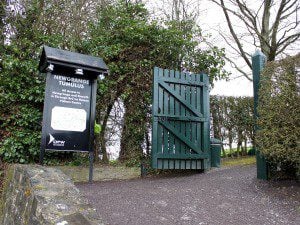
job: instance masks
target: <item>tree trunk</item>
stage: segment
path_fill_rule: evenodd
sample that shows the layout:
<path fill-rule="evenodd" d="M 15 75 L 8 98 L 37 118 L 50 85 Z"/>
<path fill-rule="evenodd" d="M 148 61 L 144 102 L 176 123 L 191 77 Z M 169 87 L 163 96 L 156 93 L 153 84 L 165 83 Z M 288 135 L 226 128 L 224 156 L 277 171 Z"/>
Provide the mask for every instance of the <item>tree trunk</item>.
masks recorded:
<path fill-rule="evenodd" d="M 247 138 L 245 138 L 244 143 L 244 154 L 242 155 L 246 156 L 247 154 Z"/>
<path fill-rule="evenodd" d="M 242 141 L 243 143 L 242 138 L 242 134 L 240 130 L 238 133 L 238 137 L 237 152 L 237 156 L 238 158 L 241 154 L 242 150 Z"/>
<path fill-rule="evenodd" d="M 230 154 L 231 158 L 233 158 L 232 145 L 233 141 L 232 132 L 231 130 L 228 130 L 229 134 L 228 133 L 229 144 Z"/>
<path fill-rule="evenodd" d="M 113 103 L 112 103 L 108 105 L 106 112 L 104 116 L 103 121 L 101 128 L 101 131 L 99 137 L 99 141 L 102 154 L 103 155 L 102 162 L 106 164 L 110 161 L 109 160 L 107 153 L 106 146 L 106 141 L 105 134 L 107 126 L 108 119 L 111 111 L 113 107 Z"/>
<path fill-rule="evenodd" d="M 146 112 L 142 106 L 138 102 L 134 102 L 130 101 L 124 101 L 124 105 L 125 111 L 122 132 L 119 159 L 121 161 L 126 161 L 130 160 L 134 161 L 138 161 L 141 157 L 143 153 L 142 145 L 144 141 L 146 128 Z"/>
<path fill-rule="evenodd" d="M 94 145 L 94 160 L 96 163 L 99 162 L 100 146 L 100 134 L 95 134 Z"/>
<path fill-rule="evenodd" d="M 229 148 L 230 152 L 229 150 L 230 154 L 230 157 L 233 158 L 233 153 L 232 142 L 229 141 Z"/>
<path fill-rule="evenodd" d="M 150 143 L 151 145 L 150 140 L 148 128 L 145 133 L 146 148 L 146 155 L 147 157 L 150 156 Z"/>
<path fill-rule="evenodd" d="M 264 7 L 262 19 L 262 26 L 260 40 L 261 50 L 269 59 L 270 49 L 269 45 L 270 39 L 269 27 L 270 21 L 270 7 L 272 3 L 271 2 L 273 1 L 269 0 L 265 0 L 264 5 Z"/>
<path fill-rule="evenodd" d="M 237 156 L 236 154 L 237 158 L 239 158 L 240 154 L 240 150 L 242 145 L 241 146 L 241 142 L 238 142 L 237 147 L 237 151 L 236 152 Z"/>
<path fill-rule="evenodd" d="M 224 148 L 224 145 L 222 143 L 221 148 L 223 155 L 224 158 L 227 158 L 227 156 L 226 152 Z"/>

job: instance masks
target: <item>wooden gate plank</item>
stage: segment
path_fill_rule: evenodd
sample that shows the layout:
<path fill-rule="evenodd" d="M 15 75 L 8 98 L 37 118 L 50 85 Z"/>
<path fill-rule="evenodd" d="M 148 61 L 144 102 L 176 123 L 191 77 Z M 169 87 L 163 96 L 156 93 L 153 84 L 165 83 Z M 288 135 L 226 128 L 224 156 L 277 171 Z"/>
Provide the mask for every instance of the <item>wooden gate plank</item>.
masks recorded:
<path fill-rule="evenodd" d="M 205 159 L 209 157 L 210 156 L 206 153 L 201 153 L 203 154 L 172 154 L 168 155 L 162 154 L 157 154 L 157 157 L 161 159 Z"/>
<path fill-rule="evenodd" d="M 185 101 L 186 99 L 186 87 L 185 85 L 181 85 L 181 95 L 184 99 Z M 181 104 L 182 112 L 181 116 L 187 116 L 186 113 L 187 109 L 186 108 L 182 103 L 181 101 Z M 180 132 L 185 135 L 186 135 L 186 123 L 185 121 L 180 123 L 182 123 L 182 128 L 183 132 Z M 186 73 L 181 72 L 180 75 L 181 80 L 185 81 L 186 79 Z M 186 155 L 188 147 L 182 142 L 183 151 Z M 181 164 L 182 169 L 184 165 L 184 169 L 185 168 L 185 160 L 183 165 L 183 162 L 182 164 L 181 162 Z"/>
<path fill-rule="evenodd" d="M 159 121 L 155 120 L 155 116 L 157 113 L 157 107 L 158 109 L 157 102 L 159 90 L 158 89 L 159 86 L 157 78 L 159 68 L 155 67 L 153 73 L 154 73 L 153 80 L 153 99 L 154 99 L 152 107 L 152 113 L 153 111 L 152 118 L 152 124 L 153 122 L 152 131 L 152 149 L 151 153 L 152 161 L 152 166 L 153 168 L 157 168 L 157 157 L 156 155 L 158 147 L 157 140 L 157 134 L 158 130 L 157 125 L 158 127 L 158 122 Z"/>
<path fill-rule="evenodd" d="M 191 106 L 189 102 L 186 102 L 189 100 L 190 96 L 190 94 L 187 94 L 187 100 L 186 100 L 181 96 L 174 92 L 174 90 L 173 90 L 164 82 L 159 82 L 159 86 L 160 84 L 168 93 L 172 95 L 177 99 L 190 111 L 195 115 L 199 117 L 202 117 L 202 114 L 198 112 L 197 111 L 194 107 Z M 185 88 L 189 90 L 189 89 L 190 88 L 185 86 Z"/>
<path fill-rule="evenodd" d="M 185 85 L 186 93 L 186 100 L 187 104 L 194 110 L 191 112 L 195 113 L 198 113 L 194 107 L 191 103 L 191 86 L 189 85 Z M 186 138 L 191 142 L 192 133 L 191 130 L 191 123 L 190 121 L 186 123 Z M 186 75 L 186 82 L 187 80 L 190 84 L 191 82 L 191 74 L 189 73 L 185 73 Z M 192 115 L 190 111 L 188 109 L 186 112 L 186 116 L 190 116 Z M 191 148 L 193 149 L 193 148 L 189 146 L 189 149 L 188 147 L 187 152 L 191 154 L 192 153 Z M 186 167 L 190 167 L 190 162 L 188 161 L 186 161 Z M 195 114 L 198 116 L 201 114 Z"/>
<path fill-rule="evenodd" d="M 203 88 L 199 87 L 196 87 L 196 97 L 197 95 L 196 104 L 196 109 L 201 113 L 202 113 L 201 108 L 202 110 L 201 93 L 201 89 Z M 200 128 L 202 128 L 200 123 L 198 123 L 196 124 L 197 130 L 197 145 L 200 146 L 201 149 L 203 149 L 202 143 L 201 140 L 202 129 Z M 201 78 L 200 76 L 202 75 L 197 74 L 196 76 L 196 80 L 197 82 L 201 82 Z"/>
<path fill-rule="evenodd" d="M 197 147 L 197 123 L 193 122 L 191 122 L 191 140 Z M 196 95 L 196 88 L 195 86 L 191 86 L 191 105 L 199 112 L 197 109 L 196 100 L 197 96 Z M 191 77 L 192 83 L 195 82 L 196 82 L 196 76 L 198 75 L 194 74 L 191 74 Z"/>
<path fill-rule="evenodd" d="M 209 86 L 209 79 L 207 75 L 206 74 L 202 74 L 202 80 L 205 84 L 205 86 L 203 88 L 203 112 L 204 116 L 208 117 L 210 116 L 209 101 L 209 90 L 208 92 Z M 209 121 L 203 123 L 203 149 L 208 152 L 209 151 L 210 141 L 209 136 L 210 138 L 210 133 L 209 135 L 210 129 Z"/>
<path fill-rule="evenodd" d="M 185 136 L 181 133 L 180 133 L 174 129 L 175 128 L 171 126 L 168 122 L 160 121 L 158 122 L 163 125 L 168 131 L 172 133 L 179 139 L 183 142 L 190 148 L 197 153 L 201 154 L 201 148 L 200 150 L 199 146 L 194 145 L 194 143 L 193 143 Z"/>
<path fill-rule="evenodd" d="M 164 127 L 163 138 L 163 152 L 166 154 L 170 153 L 169 152 L 169 131 L 165 128 Z M 169 93 L 163 88 L 164 93 L 163 104 L 163 113 L 168 115 L 169 113 Z M 168 77 L 169 71 L 170 70 L 164 69 L 163 73 L 163 77 Z M 164 121 L 167 118 L 163 118 Z M 165 165 L 165 163 L 162 164 Z"/>
<path fill-rule="evenodd" d="M 174 97 L 175 101 L 175 116 L 180 116 L 180 102 L 175 98 Z M 175 154 L 181 153 L 181 142 L 175 139 Z M 180 95 L 180 87 L 179 83 L 176 83 L 174 86 L 174 91 L 178 94 Z M 174 122 L 175 124 L 175 128 L 176 130 L 180 130 L 180 118 L 179 120 Z M 175 162 L 175 169 L 179 169 L 179 162 L 177 159 Z M 175 73 L 174 77 L 179 80 L 179 72 L 177 71 L 175 71 Z"/>
<path fill-rule="evenodd" d="M 175 107 L 175 103 L 174 98 L 172 95 L 169 95 L 169 115 L 171 116 L 175 116 L 175 112 L 174 111 Z M 170 134 L 169 144 L 170 146 L 169 153 L 175 154 L 175 139 L 174 135 Z M 172 78 L 174 78 L 174 70 L 170 70 L 169 75 L 169 79 Z M 169 84 L 171 90 L 175 91 L 174 88 L 174 84 L 172 83 Z M 175 127 L 174 125 L 174 121 L 169 121 L 169 122 L 171 126 Z M 170 166 L 170 161 L 169 164 Z"/>
<path fill-rule="evenodd" d="M 163 77 L 159 77 L 158 80 L 160 82 L 170 83 L 175 84 L 179 84 L 186 85 L 194 87 L 201 87 L 205 85 L 205 83 L 201 81 L 193 82 L 192 82 L 189 80 L 174 78 Z"/>
<path fill-rule="evenodd" d="M 163 151 L 163 128 L 160 123 L 158 126 L 157 133 L 157 152 L 162 153 Z M 162 109 L 163 111 L 163 99 L 164 95 L 162 87 L 161 88 L 158 84 L 158 98 L 157 96 L 158 101 L 158 105 L 157 114 L 163 114 Z M 156 74 L 156 79 L 158 79 L 163 76 L 163 70 L 161 69 L 160 68 Z M 155 119 L 159 119 L 161 118 L 157 118 Z"/>
<path fill-rule="evenodd" d="M 171 115 L 173 116 L 166 114 L 159 114 L 161 115 L 156 115 L 156 117 L 160 117 L 162 120 L 164 117 L 166 121 L 166 117 L 169 121 L 182 121 L 199 122 L 203 122 L 207 121 L 207 118 L 203 117 L 187 116 L 183 116 Z"/>

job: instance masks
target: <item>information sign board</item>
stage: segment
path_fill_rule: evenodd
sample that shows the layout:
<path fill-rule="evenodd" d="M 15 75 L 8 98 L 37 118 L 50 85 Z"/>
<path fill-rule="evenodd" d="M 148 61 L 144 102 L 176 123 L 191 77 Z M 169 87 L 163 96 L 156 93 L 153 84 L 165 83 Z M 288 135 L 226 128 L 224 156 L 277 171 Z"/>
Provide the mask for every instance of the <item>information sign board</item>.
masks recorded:
<path fill-rule="evenodd" d="M 44 46 L 41 56 L 39 66 L 39 71 L 43 73 L 47 73 L 43 118 L 40 163 L 43 164 L 44 154 L 46 150 L 63 151 L 76 151 L 89 152 L 90 165 L 89 174 L 89 181 L 92 181 L 93 171 L 93 145 L 94 135 L 95 113 L 96 101 L 97 79 L 99 75 L 107 74 L 108 68 L 101 58 Z"/>
<path fill-rule="evenodd" d="M 45 103 L 44 124 L 43 134 L 45 142 L 45 150 L 82 151 L 89 151 L 89 147 L 91 104 L 92 86 L 93 80 L 77 76 L 69 76 L 56 73 L 51 74 L 49 72 L 47 76 Z"/>

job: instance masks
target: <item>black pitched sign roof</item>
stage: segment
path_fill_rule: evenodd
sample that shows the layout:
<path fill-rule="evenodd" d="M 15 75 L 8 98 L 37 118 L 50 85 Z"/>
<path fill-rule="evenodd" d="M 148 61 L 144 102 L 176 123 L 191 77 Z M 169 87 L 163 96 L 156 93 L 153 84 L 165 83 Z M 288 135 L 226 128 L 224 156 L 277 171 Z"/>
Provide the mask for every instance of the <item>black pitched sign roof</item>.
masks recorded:
<path fill-rule="evenodd" d="M 104 62 L 102 58 L 72 52 L 58 49 L 46 46 L 44 46 L 40 60 L 39 67 L 39 71 L 42 72 L 46 72 L 46 68 L 47 68 L 49 64 L 53 64 L 55 66 L 60 66 L 78 69 L 82 69 L 87 71 L 99 73 L 107 73 L 108 69 L 107 65 Z"/>

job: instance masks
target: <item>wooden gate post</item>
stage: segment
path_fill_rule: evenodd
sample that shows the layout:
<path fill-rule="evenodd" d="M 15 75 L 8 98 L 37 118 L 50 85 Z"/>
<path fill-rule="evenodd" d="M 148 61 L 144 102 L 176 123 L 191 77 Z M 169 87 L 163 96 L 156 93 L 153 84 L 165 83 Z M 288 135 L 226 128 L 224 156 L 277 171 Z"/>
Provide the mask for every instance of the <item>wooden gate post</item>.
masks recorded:
<path fill-rule="evenodd" d="M 254 134 L 256 133 L 259 128 L 258 129 L 257 121 L 258 115 L 259 117 L 257 110 L 259 98 L 259 94 L 260 78 L 261 72 L 263 69 L 265 65 L 266 59 L 266 57 L 261 51 L 257 50 L 252 57 L 252 65 L 253 81 L 254 101 Z M 256 154 L 257 174 L 257 179 L 267 180 L 268 178 L 268 164 L 265 158 L 260 152 L 257 146 L 256 145 L 256 140 L 253 146 L 255 150 Z"/>

